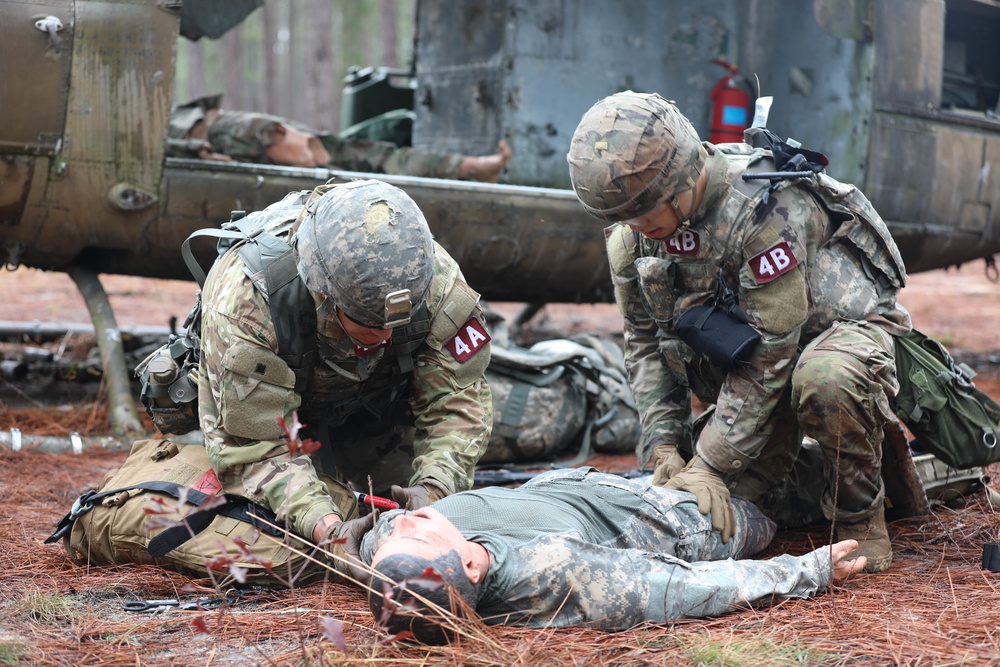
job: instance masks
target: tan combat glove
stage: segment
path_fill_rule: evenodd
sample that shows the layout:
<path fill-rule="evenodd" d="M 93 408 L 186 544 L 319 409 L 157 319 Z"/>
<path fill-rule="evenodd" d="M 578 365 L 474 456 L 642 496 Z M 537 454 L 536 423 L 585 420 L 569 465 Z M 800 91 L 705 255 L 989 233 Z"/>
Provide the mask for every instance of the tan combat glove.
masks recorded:
<path fill-rule="evenodd" d="M 360 545 L 364 534 L 373 528 L 377 519 L 377 512 L 375 516 L 370 515 L 336 523 L 328 528 L 319 544 L 330 556 L 331 564 L 336 572 L 347 578 L 364 585 L 368 582 L 370 575 L 370 569 L 360 560 Z"/>
<path fill-rule="evenodd" d="M 675 445 L 664 444 L 656 447 L 653 452 L 651 459 L 654 468 L 654 472 L 652 484 L 659 487 L 664 487 L 669 479 L 673 477 L 682 470 L 686 465 L 684 459 L 679 454 Z"/>
<path fill-rule="evenodd" d="M 437 487 L 429 484 L 419 484 L 409 487 L 404 487 L 396 485 L 391 486 L 391 491 L 392 499 L 399 503 L 400 508 L 412 511 L 426 506 L 444 497 L 446 494 Z"/>
<path fill-rule="evenodd" d="M 673 476 L 663 488 L 687 491 L 695 495 L 701 514 L 711 514 L 713 528 L 721 533 L 723 543 L 728 543 L 735 531 L 735 515 L 732 505 L 730 493 L 723 480 L 720 473 L 697 454 L 685 469 Z"/>

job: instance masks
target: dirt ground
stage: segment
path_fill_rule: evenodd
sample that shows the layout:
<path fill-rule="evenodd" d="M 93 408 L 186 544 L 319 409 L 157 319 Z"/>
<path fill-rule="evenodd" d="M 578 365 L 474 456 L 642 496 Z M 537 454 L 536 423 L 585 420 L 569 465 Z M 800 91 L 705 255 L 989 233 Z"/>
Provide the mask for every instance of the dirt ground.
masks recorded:
<path fill-rule="evenodd" d="M 1000 321 L 1000 285 L 987 279 L 982 262 L 974 262 L 957 269 L 933 271 L 912 275 L 900 299 L 909 311 L 917 328 L 945 343 L 958 359 L 970 363 L 980 374 L 976 384 L 992 395 L 1000 396 L 1000 339 L 997 326 Z M 6 320 L 21 323 L 90 323 L 87 307 L 71 279 L 63 273 L 22 268 L 16 271 L 0 271 L 0 294 L 4 297 L 0 311 L 0 328 Z M 197 285 L 189 281 L 154 280 L 125 276 L 105 275 L 101 278 L 120 327 L 127 331 L 142 327 L 167 328 L 172 317 L 182 323 L 193 303 Z M 620 335 L 621 321 L 616 308 L 610 304 L 549 304 L 530 322 L 535 335 L 559 336 L 583 331 Z M 509 319 L 514 319 L 522 304 L 493 303 L 492 307 Z M 92 340 L 84 338 L 75 345 L 83 350 Z"/>
<path fill-rule="evenodd" d="M 981 491 L 936 507 L 930 516 L 895 521 L 889 526 L 896 558 L 890 572 L 858 576 L 842 588 L 811 601 L 788 601 L 767 609 L 611 634 L 582 629 L 545 631 L 473 627 L 461 644 L 435 650 L 389 642 L 374 628 L 362 593 L 339 584 L 315 585 L 292 591 L 248 591 L 233 607 L 215 612 L 177 611 L 155 614 L 122 612 L 123 602 L 151 598 L 195 599 L 213 595 L 210 584 L 152 568 L 78 568 L 70 565 L 60 547 L 41 543 L 73 500 L 124 459 L 123 451 L 87 448 L 82 456 L 11 450 L 0 447 L 0 665 L 368 665 L 757 665 L 1000 665 L 1000 576 L 980 569 L 982 544 L 1000 539 L 1000 517 Z M 985 278 L 981 262 L 956 270 L 913 275 L 901 298 L 918 328 L 946 343 L 957 358 L 977 368 L 977 386 L 1000 399 L 1000 287 Z M 62 274 L 23 269 L 0 273 L 0 328 L 13 323 L 88 323 L 87 308 L 71 280 Z M 121 328 L 166 327 L 171 317 L 183 320 L 193 301 L 194 283 L 101 276 Z M 106 422 L 99 401 L 64 404 L 27 398 L 15 407 L 0 400 L 0 431 L 43 424 L 66 424 L 84 418 L 96 434 Z M 554 337 L 574 332 L 618 333 L 621 323 L 613 305 L 549 305 L 530 323 L 535 335 Z M 829 541 L 828 523 L 801 531 L 781 533 L 765 555 L 800 554 Z M 38 346 L 84 356 L 94 341 L 78 333 L 69 341 L 46 342 Z M 36 342 L 28 335 L 0 348 L 0 363 Z M 512 319 L 520 304 L 491 304 Z M 1000 478 L 1000 465 L 987 471 Z"/>

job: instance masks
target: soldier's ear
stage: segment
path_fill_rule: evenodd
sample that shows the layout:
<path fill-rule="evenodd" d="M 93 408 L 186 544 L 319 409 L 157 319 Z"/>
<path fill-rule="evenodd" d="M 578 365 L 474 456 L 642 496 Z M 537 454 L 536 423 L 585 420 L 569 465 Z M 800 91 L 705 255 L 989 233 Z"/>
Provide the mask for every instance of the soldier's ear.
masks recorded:
<path fill-rule="evenodd" d="M 467 577 L 473 585 L 477 585 L 483 581 L 487 573 L 490 561 L 489 555 L 484 553 L 485 559 L 475 557 L 479 555 L 476 548 L 483 549 L 480 545 L 467 541 L 466 547 L 461 556 L 463 568 Z"/>
<path fill-rule="evenodd" d="M 483 575 L 480 570 L 476 565 L 474 559 L 470 556 L 465 556 L 463 559 L 463 567 L 467 576 L 472 584 L 477 584 L 482 579 Z"/>

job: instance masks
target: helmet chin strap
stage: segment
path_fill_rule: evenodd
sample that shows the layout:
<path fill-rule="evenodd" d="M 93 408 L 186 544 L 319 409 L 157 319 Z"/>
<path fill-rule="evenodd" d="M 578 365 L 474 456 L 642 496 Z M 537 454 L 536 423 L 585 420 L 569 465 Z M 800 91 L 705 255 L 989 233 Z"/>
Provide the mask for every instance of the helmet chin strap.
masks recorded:
<path fill-rule="evenodd" d="M 676 193 L 672 196 L 670 202 L 678 218 L 678 229 L 686 229 L 690 227 L 692 217 L 699 203 L 700 198 L 703 193 L 701 189 L 701 183 L 704 172 L 704 167 L 694 180 L 693 186 L 688 190 Z M 681 207 L 679 201 L 679 195 L 690 191 L 692 193 L 689 210 L 682 213 Z"/>

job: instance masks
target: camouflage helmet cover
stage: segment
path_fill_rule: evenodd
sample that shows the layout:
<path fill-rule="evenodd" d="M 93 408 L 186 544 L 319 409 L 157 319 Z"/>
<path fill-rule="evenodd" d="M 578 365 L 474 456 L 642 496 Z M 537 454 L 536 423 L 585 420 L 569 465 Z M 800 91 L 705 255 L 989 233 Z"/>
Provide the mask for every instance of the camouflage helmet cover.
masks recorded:
<path fill-rule="evenodd" d="M 605 221 L 618 222 L 636 218 L 650 212 L 665 196 L 669 198 L 681 222 L 687 221 L 692 211 L 682 211 L 677 203 L 677 196 L 693 188 L 703 167 L 707 153 L 691 123 L 680 112 L 674 103 L 657 95 L 625 91 L 601 99 L 585 113 L 573 135 L 567 157 L 571 180 L 578 199 L 588 213 Z"/>
<path fill-rule="evenodd" d="M 426 220 L 414 201 L 399 188 L 377 180 L 362 180 L 334 186 L 320 186 L 305 207 L 295 234 L 298 273 L 309 290 L 327 297 L 356 323 L 373 328 L 387 328 L 408 322 L 410 316 L 426 299 L 434 272 L 434 242 Z"/>

